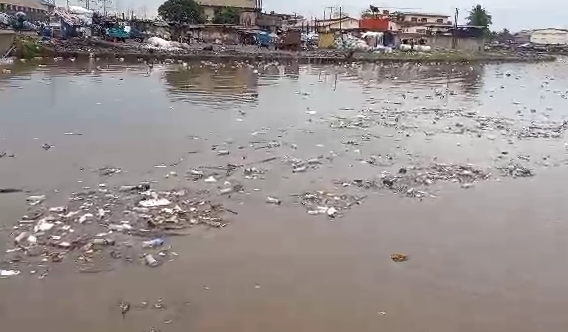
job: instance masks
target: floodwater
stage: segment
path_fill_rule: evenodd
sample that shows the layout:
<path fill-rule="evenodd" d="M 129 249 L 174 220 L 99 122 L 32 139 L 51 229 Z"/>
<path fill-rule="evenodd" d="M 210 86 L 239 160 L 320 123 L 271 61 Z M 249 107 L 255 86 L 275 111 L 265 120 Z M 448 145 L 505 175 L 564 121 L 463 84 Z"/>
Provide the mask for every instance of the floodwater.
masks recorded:
<path fill-rule="evenodd" d="M 231 224 L 221 229 L 197 229 L 188 236 L 167 239 L 179 256 L 155 269 L 134 263 L 96 274 L 78 273 L 71 264 L 52 264 L 46 277 L 26 273 L 0 280 L 0 326 L 3 331 L 235 331 L 477 331 L 564 331 L 567 325 L 568 285 L 566 261 L 568 257 L 566 142 L 562 121 L 568 118 L 568 69 L 563 61 L 547 64 L 451 66 L 353 66 L 196 64 L 155 66 L 152 70 L 142 65 L 63 62 L 37 67 L 23 66 L 0 76 L 0 150 L 8 154 L 0 159 L 1 188 L 23 188 L 33 194 L 46 193 L 49 205 L 64 202 L 68 193 L 104 182 L 109 186 L 150 181 L 163 188 L 190 186 L 215 191 L 217 187 L 184 177 L 192 167 L 246 163 L 267 169 L 261 179 L 240 179 L 246 193 L 217 198 L 238 214 L 227 216 Z M 291 196 L 305 191 L 341 189 L 340 182 L 376 177 L 384 172 L 397 173 L 401 167 L 424 166 L 433 162 L 471 164 L 491 171 L 491 177 L 467 190 L 450 181 L 437 181 L 422 200 L 385 190 L 365 190 L 366 200 L 333 220 L 308 214 Z M 10 229 L 27 210 L 26 194 L 0 194 L 2 251 L 10 247 Z M 513 161 L 521 162 L 536 173 L 528 178 L 504 177 L 497 168 Z M 322 164 L 302 173 L 292 172 L 291 158 L 309 159 L 321 156 Z M 115 166 L 123 172 L 103 180 L 96 169 Z M 391 253 L 407 253 L 411 259 L 399 264 L 390 260 Z M 265 204 L 266 195 L 281 198 L 281 206 Z M 129 302 L 132 308 L 123 318 L 118 303 Z M 217 150 L 231 150 L 230 156 L 217 156 Z M 270 157 L 278 157 L 277 161 L 258 163 Z"/>

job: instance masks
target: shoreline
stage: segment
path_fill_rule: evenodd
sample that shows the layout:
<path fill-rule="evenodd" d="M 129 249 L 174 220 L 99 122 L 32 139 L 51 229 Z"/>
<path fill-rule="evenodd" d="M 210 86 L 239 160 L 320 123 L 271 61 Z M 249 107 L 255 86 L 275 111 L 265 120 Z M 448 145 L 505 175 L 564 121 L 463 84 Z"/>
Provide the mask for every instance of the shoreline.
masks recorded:
<path fill-rule="evenodd" d="M 128 52 L 113 52 L 105 51 L 93 52 L 70 50 L 60 50 L 45 49 L 44 56 L 81 59 L 93 57 L 104 59 L 122 58 L 126 61 L 153 60 L 180 60 L 184 61 L 207 60 L 250 61 L 295 61 L 305 63 L 335 63 L 352 62 L 383 63 L 528 63 L 551 62 L 556 61 L 557 57 L 550 55 L 510 55 L 486 53 L 482 54 L 448 53 L 396 53 L 392 54 L 354 53 L 352 57 L 348 57 L 346 52 L 339 52 L 332 54 L 319 54 L 314 52 L 290 53 L 277 52 L 255 53 L 211 52 L 206 51 L 200 52 L 179 54 Z"/>

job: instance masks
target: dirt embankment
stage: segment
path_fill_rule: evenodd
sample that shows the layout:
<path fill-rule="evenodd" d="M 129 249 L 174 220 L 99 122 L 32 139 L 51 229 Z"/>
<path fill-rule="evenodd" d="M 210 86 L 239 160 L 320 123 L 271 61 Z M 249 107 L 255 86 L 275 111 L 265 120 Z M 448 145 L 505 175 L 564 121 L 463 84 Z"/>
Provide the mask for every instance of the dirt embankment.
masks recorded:
<path fill-rule="evenodd" d="M 424 63 L 455 63 L 478 62 L 531 62 L 552 61 L 557 60 L 554 56 L 536 53 L 496 52 L 468 53 L 452 51 L 425 53 L 406 52 L 384 53 L 355 52 L 344 50 L 314 50 L 298 52 L 262 49 L 248 45 L 225 45 L 191 44 L 186 49 L 172 50 L 149 49 L 145 44 L 137 43 L 114 43 L 96 40 L 75 39 L 67 41 L 57 41 L 45 46 L 44 56 L 61 57 L 72 57 L 123 58 L 127 60 L 135 60 L 139 59 L 150 60 L 163 60 L 167 59 L 184 60 L 224 59 L 235 60 L 272 60 L 287 61 L 291 60 L 311 62 L 332 62 L 351 61 L 395 63 L 399 62 Z"/>

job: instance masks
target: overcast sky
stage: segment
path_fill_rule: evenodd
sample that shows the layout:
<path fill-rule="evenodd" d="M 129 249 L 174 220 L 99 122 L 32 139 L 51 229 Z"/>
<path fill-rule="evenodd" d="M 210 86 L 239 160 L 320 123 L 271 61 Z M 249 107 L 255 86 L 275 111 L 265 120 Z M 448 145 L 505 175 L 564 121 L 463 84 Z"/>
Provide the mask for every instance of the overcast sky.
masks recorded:
<path fill-rule="evenodd" d="M 466 0 L 439 0 L 435 1 L 413 0 L 400 0 L 388 2 L 376 2 L 364 0 L 263 0 L 263 10 L 268 11 L 273 10 L 280 13 L 291 13 L 296 12 L 308 17 L 314 16 L 321 17 L 325 7 L 333 6 L 337 8 L 342 7 L 344 11 L 353 16 L 358 16 L 362 10 L 368 8 L 370 4 L 380 7 L 393 6 L 392 10 L 400 8 L 404 10 L 442 13 L 453 16 L 455 8 L 459 8 L 461 18 L 465 18 L 469 9 L 478 2 L 485 7 L 493 16 L 493 23 L 492 30 L 508 28 L 514 31 L 522 29 L 550 27 L 568 28 L 568 2 L 557 0 L 523 1 L 499 0 L 485 0 L 481 2 Z M 145 11 L 147 16 L 155 15 L 157 8 L 164 0 L 113 0 L 119 11 L 133 10 L 140 16 Z M 60 3 L 64 0 L 56 0 Z"/>

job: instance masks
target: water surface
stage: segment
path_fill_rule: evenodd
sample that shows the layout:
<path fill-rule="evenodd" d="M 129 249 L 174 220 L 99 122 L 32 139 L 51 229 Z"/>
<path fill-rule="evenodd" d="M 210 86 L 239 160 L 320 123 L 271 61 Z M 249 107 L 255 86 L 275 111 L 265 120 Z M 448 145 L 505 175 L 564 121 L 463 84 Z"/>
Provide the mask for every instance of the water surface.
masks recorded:
<path fill-rule="evenodd" d="M 568 322 L 562 309 L 568 305 L 565 261 L 568 254 L 566 215 L 566 140 L 562 129 L 553 136 L 526 137 L 527 128 L 555 127 L 567 119 L 568 72 L 563 61 L 550 64 L 447 66 L 400 66 L 358 65 L 334 66 L 214 64 L 164 65 L 149 69 L 141 65 L 60 62 L 39 67 L 18 67 L 10 75 L 0 74 L 0 150 L 16 156 L 0 158 L 0 185 L 49 194 L 48 203 L 64 202 L 68 193 L 104 182 L 111 186 L 149 180 L 164 188 L 187 186 L 212 189 L 183 175 L 192 168 L 259 161 L 275 155 L 279 161 L 260 165 L 268 170 L 263 179 L 243 180 L 247 194 L 218 198 L 237 213 L 228 227 L 218 230 L 197 230 L 190 236 L 170 239 L 179 257 L 155 270 L 136 263 L 102 274 L 79 274 L 69 265 L 53 265 L 47 278 L 24 274 L 0 281 L 0 315 L 3 329 L 14 331 L 151 331 L 318 331 L 562 331 Z M 436 197 L 419 200 L 387 191 L 369 191 L 367 200 L 331 223 L 325 217 L 308 215 L 289 195 L 309 190 L 337 190 L 336 179 L 369 179 L 403 167 L 427 165 L 432 162 L 469 163 L 490 170 L 494 176 L 465 191 L 456 183 L 439 183 L 431 188 Z M 0 196 L 1 223 L 7 240 L 10 227 L 26 212 L 25 194 Z M 532 178 L 513 179 L 501 176 L 496 167 L 512 161 L 524 163 L 537 174 Z M 326 160 L 318 169 L 293 174 L 288 159 L 320 157 Z M 123 173 L 103 179 L 96 170 L 104 166 L 120 167 Z M 411 260 L 398 264 L 390 261 L 390 253 L 409 253 Z M 129 301 L 134 307 L 123 320 L 118 307 L 120 301 Z M 282 197 L 282 206 L 265 205 L 267 195 Z M 214 149 L 229 149 L 232 155 L 220 158 Z M 365 126 L 341 127 L 356 120 L 362 120 Z M 363 162 L 372 156 L 380 161 L 373 165 Z M 162 298 L 163 309 L 150 308 Z M 54 146 L 46 152 L 41 146 L 46 143 Z M 5 239 L 0 247 L 10 247 Z"/>

